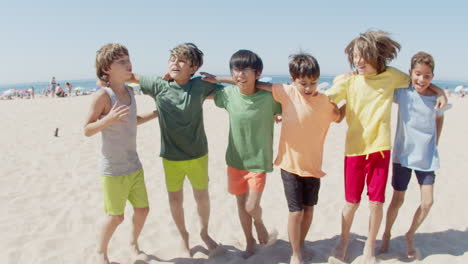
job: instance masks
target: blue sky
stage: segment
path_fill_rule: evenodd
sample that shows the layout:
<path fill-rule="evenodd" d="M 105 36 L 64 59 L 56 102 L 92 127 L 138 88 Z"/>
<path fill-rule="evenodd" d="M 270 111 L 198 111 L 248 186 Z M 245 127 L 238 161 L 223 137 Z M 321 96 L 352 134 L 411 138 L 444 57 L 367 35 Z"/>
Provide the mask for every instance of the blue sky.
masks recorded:
<path fill-rule="evenodd" d="M 264 75 L 275 74 L 287 74 L 288 55 L 303 50 L 315 56 L 321 65 L 322 74 L 333 75 L 350 70 L 343 49 L 352 39 L 369 29 L 381 29 L 391 33 L 393 38 L 403 46 L 397 60 L 390 64 L 407 72 L 411 56 L 421 50 L 431 53 L 436 61 L 436 79 L 468 81 L 468 4 L 463 1 L 296 1 L 239 0 L 235 1 L 188 1 L 184 0 L 146 1 L 24 1 L 1 1 L 0 3 L 0 26 L 1 42 L 0 84 L 46 81 L 55 76 L 61 80 L 95 78 L 94 67 L 95 52 L 104 44 L 111 42 L 123 43 L 129 49 L 134 72 L 142 74 L 162 74 L 166 68 L 169 50 L 181 42 L 194 42 L 205 54 L 205 63 L 202 70 L 218 74 L 228 74 L 228 64 L 230 56 L 239 49 L 249 49 L 259 54 L 264 62 Z"/>

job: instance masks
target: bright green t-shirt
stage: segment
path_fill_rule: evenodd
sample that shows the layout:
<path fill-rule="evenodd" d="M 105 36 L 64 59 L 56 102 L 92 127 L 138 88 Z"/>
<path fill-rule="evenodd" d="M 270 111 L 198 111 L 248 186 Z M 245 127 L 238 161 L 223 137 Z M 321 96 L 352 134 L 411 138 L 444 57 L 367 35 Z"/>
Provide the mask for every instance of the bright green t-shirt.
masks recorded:
<path fill-rule="evenodd" d="M 169 160 L 179 161 L 195 159 L 203 156 L 208 153 L 207 138 L 204 130 L 203 115 L 203 103 L 206 97 L 222 86 L 203 81 L 198 77 L 192 79 L 184 85 L 180 85 L 172 81 L 165 81 L 161 77 L 149 76 L 142 76 L 140 79 L 140 86 L 143 93 L 152 97 L 155 101 L 157 109 L 159 113 L 159 122 L 161 134 L 161 145 L 160 156 Z"/>
<path fill-rule="evenodd" d="M 251 95 L 242 94 L 237 86 L 230 86 L 216 91 L 215 96 L 215 103 L 218 107 L 226 109 L 229 114 L 230 125 L 229 134 L 229 141 L 226 153 L 226 161 L 228 166 L 238 169 L 254 172 L 271 172 L 273 168 L 272 164 L 273 156 L 274 115 L 281 112 L 281 105 L 273 99 L 271 92 L 260 90 Z"/>

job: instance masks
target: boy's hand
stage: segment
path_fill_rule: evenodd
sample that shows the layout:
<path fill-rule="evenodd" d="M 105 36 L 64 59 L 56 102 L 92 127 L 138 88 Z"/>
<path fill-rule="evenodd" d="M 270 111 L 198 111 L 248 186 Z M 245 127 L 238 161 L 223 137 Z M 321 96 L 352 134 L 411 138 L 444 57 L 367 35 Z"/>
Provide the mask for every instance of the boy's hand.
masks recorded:
<path fill-rule="evenodd" d="M 96 86 L 100 88 L 105 87 L 109 86 L 108 85 L 107 83 L 99 79 L 96 81 Z"/>
<path fill-rule="evenodd" d="M 447 97 L 443 94 L 439 94 L 437 98 L 435 109 L 443 109 L 447 104 Z"/>
<path fill-rule="evenodd" d="M 109 124 L 110 125 L 118 123 L 127 123 L 128 121 L 122 119 L 129 115 L 129 107 L 125 105 L 118 106 L 118 105 L 116 102 L 112 107 L 108 114 L 106 116 L 107 121 Z"/>
<path fill-rule="evenodd" d="M 218 82 L 215 75 L 210 74 L 206 72 L 200 72 L 200 74 L 204 76 L 202 79 L 204 81 L 212 83 L 216 83 Z"/>
<path fill-rule="evenodd" d="M 166 72 L 162 77 L 163 80 L 168 81 L 173 81 L 173 80 L 168 72 Z"/>
<path fill-rule="evenodd" d="M 282 122 L 282 114 L 276 114 L 278 115 L 274 115 L 275 124 L 276 122 L 277 124 Z"/>

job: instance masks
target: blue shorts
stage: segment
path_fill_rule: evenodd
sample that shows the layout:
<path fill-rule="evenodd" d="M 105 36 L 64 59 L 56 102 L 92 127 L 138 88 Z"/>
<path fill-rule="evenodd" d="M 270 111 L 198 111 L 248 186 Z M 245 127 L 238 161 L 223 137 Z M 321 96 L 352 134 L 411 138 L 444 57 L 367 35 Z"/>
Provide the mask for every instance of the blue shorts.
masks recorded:
<path fill-rule="evenodd" d="M 413 170 L 402 166 L 398 163 L 393 163 L 393 170 L 392 185 L 394 190 L 401 191 L 406 191 L 410 180 L 411 175 Z M 433 185 L 435 181 L 435 175 L 434 171 L 422 171 L 414 170 L 419 184 L 422 185 Z"/>

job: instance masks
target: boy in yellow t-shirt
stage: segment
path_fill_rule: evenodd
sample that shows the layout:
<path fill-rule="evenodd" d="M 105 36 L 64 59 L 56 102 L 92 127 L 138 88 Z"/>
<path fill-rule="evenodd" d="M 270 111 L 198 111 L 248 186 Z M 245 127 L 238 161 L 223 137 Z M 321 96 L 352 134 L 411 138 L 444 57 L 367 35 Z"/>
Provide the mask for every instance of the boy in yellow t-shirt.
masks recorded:
<path fill-rule="evenodd" d="M 345 49 L 351 67 L 357 70 L 357 74 L 347 78 L 343 75 L 337 77 L 332 88 L 326 92 L 331 101 L 338 104 L 341 100 L 346 100 L 346 105 L 342 108 L 346 114 L 346 119 L 348 126 L 346 139 L 344 172 L 345 176 L 345 188 L 346 204 L 342 213 L 342 227 L 340 240 L 331 257 L 344 260 L 349 242 L 350 230 L 355 213 L 359 205 L 364 185 L 367 184 L 367 191 L 370 202 L 369 232 L 364 248 L 363 256 L 365 263 L 371 263 L 375 261 L 374 247 L 377 234 L 381 223 L 383 211 L 382 207 L 385 200 L 385 190 L 387 181 L 391 147 L 390 126 L 391 108 L 394 90 L 398 88 L 408 88 L 410 79 L 407 75 L 394 68 L 385 65 L 395 58 L 400 48 L 400 44 L 390 38 L 387 32 L 379 31 L 367 31 L 351 41 Z M 444 104 L 444 96 L 442 90 L 432 87 L 439 95 L 438 101 Z"/>

